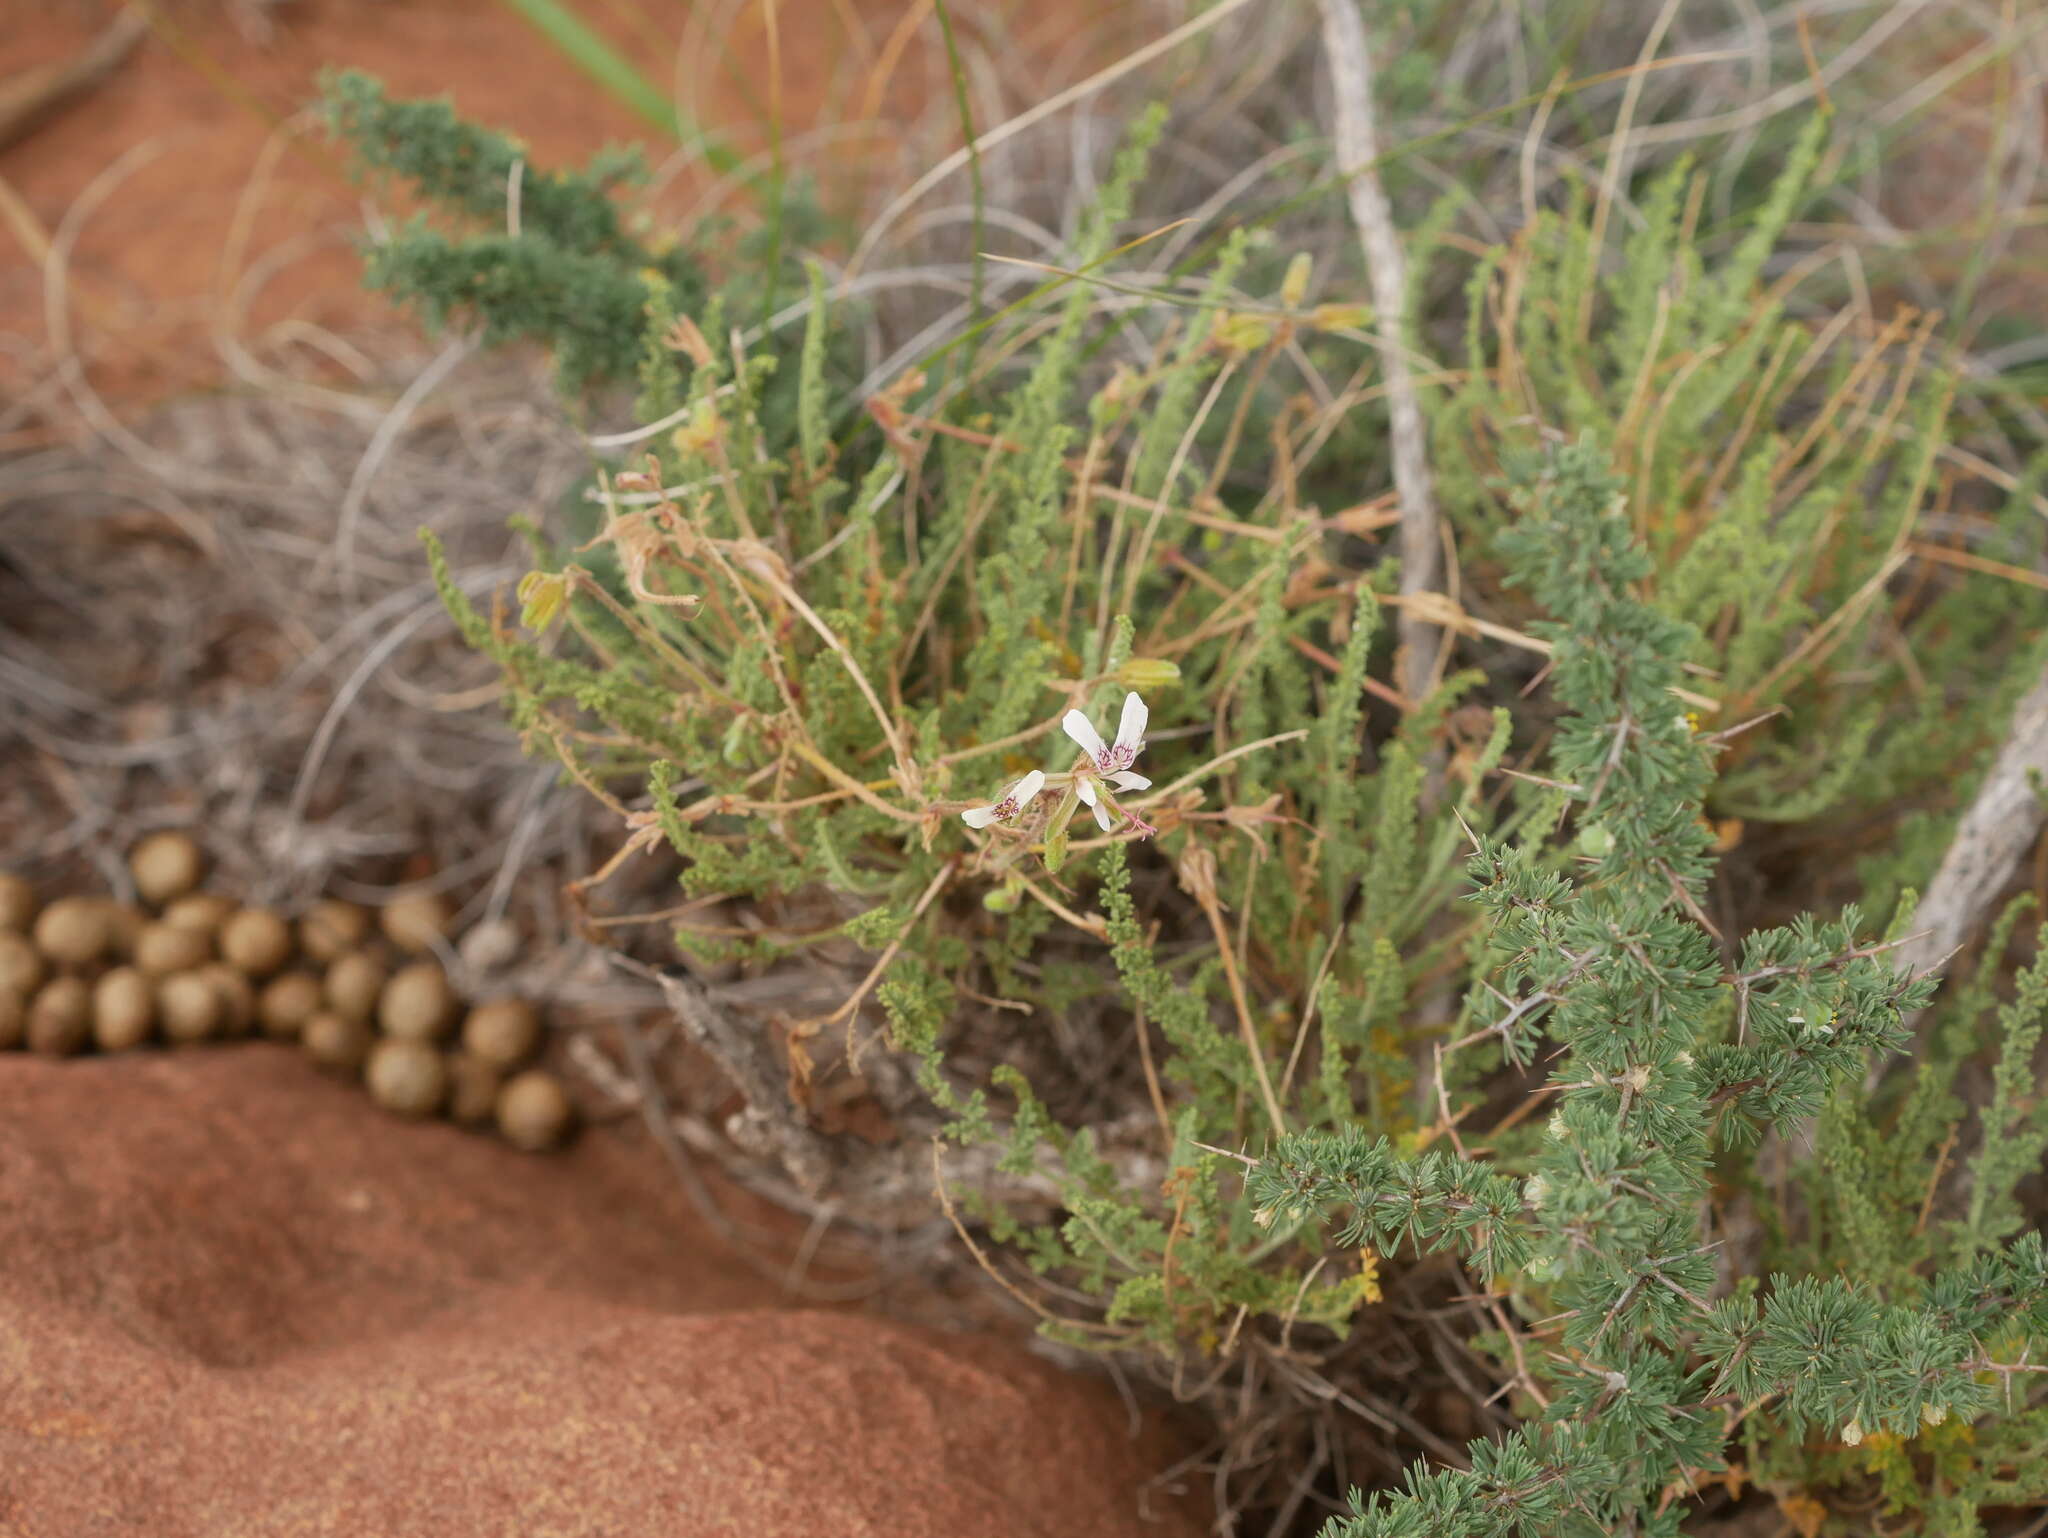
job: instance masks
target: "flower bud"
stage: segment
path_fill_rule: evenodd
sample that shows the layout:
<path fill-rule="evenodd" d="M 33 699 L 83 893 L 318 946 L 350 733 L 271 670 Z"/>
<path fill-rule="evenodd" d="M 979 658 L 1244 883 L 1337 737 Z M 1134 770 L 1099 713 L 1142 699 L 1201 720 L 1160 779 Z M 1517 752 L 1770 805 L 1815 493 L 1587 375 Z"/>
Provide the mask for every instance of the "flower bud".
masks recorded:
<path fill-rule="evenodd" d="M 1020 904 L 1022 895 L 1021 885 L 1014 883 L 1005 883 L 984 893 L 982 900 L 983 907 L 990 912 L 1006 914 L 1016 911 Z"/>
<path fill-rule="evenodd" d="M 717 411 L 708 399 L 698 402 L 689 421 L 675 430 L 670 441 L 677 452 L 687 457 L 702 456 L 717 439 L 722 428 L 722 422 Z"/>
<path fill-rule="evenodd" d="M 1851 1448 L 1857 1446 L 1863 1441 L 1865 1433 L 1858 1420 L 1853 1418 L 1841 1428 L 1840 1436 L 1843 1443 Z"/>
<path fill-rule="evenodd" d="M 1313 254 L 1304 251 L 1298 253 L 1291 259 L 1280 290 L 1281 303 L 1289 310 L 1298 309 L 1305 298 L 1313 268 Z"/>
<path fill-rule="evenodd" d="M 1127 658 L 1112 674 L 1116 683 L 1127 689 L 1143 694 L 1177 682 L 1182 674 L 1178 665 L 1168 659 L 1145 658 Z"/>
<path fill-rule="evenodd" d="M 1325 304 L 1317 307 L 1311 314 L 1311 323 L 1317 330 L 1363 330 L 1372 323 L 1374 313 L 1371 305 L 1355 304 Z"/>
<path fill-rule="evenodd" d="M 1241 354 L 1248 354 L 1263 349 L 1272 339 L 1275 325 L 1270 317 L 1256 313 L 1229 312 L 1220 316 L 1215 325 L 1213 333 L 1216 344 L 1225 351 Z"/>
<path fill-rule="evenodd" d="M 1066 860 L 1069 844 L 1069 835 L 1065 827 L 1048 833 L 1043 843 L 1042 861 L 1048 873 L 1056 874 Z"/>
<path fill-rule="evenodd" d="M 569 584 L 561 574 L 530 571 L 520 579 L 515 592 L 522 605 L 521 625 L 537 633 L 544 632 L 559 614 L 566 603 Z"/>

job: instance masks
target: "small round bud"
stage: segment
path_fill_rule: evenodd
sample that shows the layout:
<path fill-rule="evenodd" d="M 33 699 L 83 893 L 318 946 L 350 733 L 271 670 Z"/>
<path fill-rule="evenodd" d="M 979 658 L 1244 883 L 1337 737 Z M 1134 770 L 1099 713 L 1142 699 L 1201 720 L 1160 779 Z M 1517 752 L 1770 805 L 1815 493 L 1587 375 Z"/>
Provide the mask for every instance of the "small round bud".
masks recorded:
<path fill-rule="evenodd" d="M 315 963 L 328 964 L 362 945 L 370 937 L 371 921 L 369 911 L 357 905 L 334 899 L 323 899 L 312 906 L 298 922 L 298 940 L 301 951 Z"/>
<path fill-rule="evenodd" d="M 329 1009 L 344 1018 L 367 1025 L 376 1012 L 378 999 L 386 983 L 386 968 L 375 957 L 364 952 L 354 952 L 338 958 L 329 969 L 324 980 L 324 996 Z"/>
<path fill-rule="evenodd" d="M 138 969 L 157 979 L 178 972 L 194 970 L 213 959 L 213 936 L 207 929 L 179 926 L 160 920 L 146 926 L 136 938 L 133 960 Z"/>
<path fill-rule="evenodd" d="M 454 1020 L 459 1000 L 438 964 L 428 961 L 410 964 L 394 974 L 384 988 L 378 1004 L 378 1024 L 389 1036 L 416 1041 L 440 1040 Z"/>
<path fill-rule="evenodd" d="M 145 903 L 158 907 L 195 890 L 204 873 L 205 859 L 199 845 L 186 833 L 174 831 L 164 831 L 150 835 L 139 842 L 129 854 L 129 868 L 139 895 Z"/>
<path fill-rule="evenodd" d="M 53 902 L 41 912 L 34 924 L 33 935 L 36 946 L 49 961 L 60 966 L 85 966 L 97 960 L 105 953 L 111 937 L 108 912 L 102 901 L 84 897 L 64 897 Z"/>
<path fill-rule="evenodd" d="M 101 1051 L 112 1052 L 131 1050 L 146 1042 L 154 1029 L 155 1003 L 151 980 L 137 968 L 123 965 L 105 973 L 94 983 L 92 1001 L 92 1033 L 95 1044 Z"/>
<path fill-rule="evenodd" d="M 219 1034 L 224 1003 L 219 990 L 208 976 L 196 970 L 176 973 L 161 979 L 157 984 L 156 997 L 157 1011 L 164 1037 L 173 1044 L 189 1044 L 205 1041 Z"/>
<path fill-rule="evenodd" d="M 399 897 L 382 909 L 379 916 L 380 925 L 386 937 L 404 953 L 423 956 L 432 952 L 435 941 L 444 938 L 452 922 L 453 912 L 448 900 L 440 893 L 414 893 Z"/>
<path fill-rule="evenodd" d="M 257 1002 L 257 1016 L 263 1032 L 267 1037 L 279 1040 L 294 1040 L 299 1038 L 307 1020 L 320 1011 L 324 1001 L 321 981 L 309 972 L 293 971 L 272 978 L 262 989 Z"/>
<path fill-rule="evenodd" d="M 73 976 L 59 976 L 45 985 L 29 1003 L 25 1027 L 25 1040 L 31 1051 L 50 1056 L 68 1056 L 84 1050 L 91 1037 L 91 988 L 84 980 Z"/>
<path fill-rule="evenodd" d="M 265 977 L 279 968 L 290 958 L 293 942 L 291 929 L 281 917 L 265 909 L 245 907 L 228 917 L 219 930 L 218 943 L 223 961 L 250 977 Z"/>
<path fill-rule="evenodd" d="M 508 1081 L 500 1091 L 495 1115 L 500 1132 L 514 1147 L 536 1153 L 556 1146 L 567 1136 L 575 1116 L 574 1108 L 563 1086 L 553 1075 L 541 1070 L 529 1070 Z"/>
<path fill-rule="evenodd" d="M 353 1076 L 367 1058 L 373 1039 L 368 1023 L 328 1011 L 320 1011 L 307 1019 L 301 1033 L 302 1047 L 310 1058 L 324 1069 Z"/>
<path fill-rule="evenodd" d="M 0 993 L 9 993 L 25 998 L 41 986 L 48 972 L 43 955 L 28 938 L 14 932 L 0 932 Z"/>
<path fill-rule="evenodd" d="M 31 928 L 38 908 L 33 886 L 25 878 L 9 873 L 0 872 L 0 933 L 27 934 Z"/>
<path fill-rule="evenodd" d="M 431 1116 L 439 1109 L 448 1092 L 448 1072 L 441 1053 L 419 1041 L 386 1039 L 373 1046 L 363 1072 L 371 1098 L 379 1105 L 398 1114 L 414 1118 Z"/>
<path fill-rule="evenodd" d="M 178 927 L 192 928 L 211 933 L 217 930 L 238 907 L 230 898 L 215 893 L 194 893 L 177 899 L 166 906 L 161 915 L 162 922 Z"/>
<path fill-rule="evenodd" d="M 501 1070 L 516 1069 L 531 1057 L 539 1046 L 542 1032 L 539 1016 L 528 1002 L 514 998 L 502 998 L 484 1002 L 469 1011 L 462 1028 L 462 1044 L 469 1054 Z"/>

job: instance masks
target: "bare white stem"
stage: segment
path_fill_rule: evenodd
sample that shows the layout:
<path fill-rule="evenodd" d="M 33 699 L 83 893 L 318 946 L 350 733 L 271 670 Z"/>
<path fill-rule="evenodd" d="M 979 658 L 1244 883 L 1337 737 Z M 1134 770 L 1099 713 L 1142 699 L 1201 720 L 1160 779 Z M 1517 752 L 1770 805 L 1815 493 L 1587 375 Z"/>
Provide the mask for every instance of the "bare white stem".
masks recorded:
<path fill-rule="evenodd" d="M 1405 347 L 1406 264 L 1389 203 L 1375 165 L 1379 152 L 1374 118 L 1372 60 L 1357 0 L 1321 0 L 1325 54 L 1331 71 L 1335 108 L 1333 136 L 1338 172 L 1345 178 L 1350 214 L 1358 232 L 1376 312 L 1377 339 L 1389 405 L 1394 480 L 1401 507 L 1400 540 L 1403 596 L 1432 591 L 1438 586 L 1442 549 L 1424 422 Z M 1431 690 L 1441 643 L 1439 632 L 1416 609 L 1404 609 L 1399 620 L 1399 688 L 1410 701 L 1418 701 Z"/>
<path fill-rule="evenodd" d="M 2035 775 L 2048 776 L 2048 670 L 2042 676 L 2016 706 L 2004 744 L 1965 813 L 1914 917 L 1914 934 L 1897 948 L 1896 962 L 1917 973 L 1941 966 L 1972 937 L 2040 833 L 2045 811 L 2034 784 Z"/>

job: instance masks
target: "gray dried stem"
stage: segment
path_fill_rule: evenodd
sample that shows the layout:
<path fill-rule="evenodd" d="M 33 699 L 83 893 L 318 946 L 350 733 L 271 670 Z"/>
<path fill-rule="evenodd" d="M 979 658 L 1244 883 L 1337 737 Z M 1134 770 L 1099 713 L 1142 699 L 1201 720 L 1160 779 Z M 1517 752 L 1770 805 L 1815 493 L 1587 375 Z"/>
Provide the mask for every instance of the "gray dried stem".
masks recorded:
<path fill-rule="evenodd" d="M 1403 597 L 1435 590 L 1441 566 L 1441 538 L 1423 414 L 1408 360 L 1406 332 L 1406 263 L 1390 205 L 1376 167 L 1380 154 L 1373 102 L 1373 69 L 1370 48 L 1356 0 L 1322 0 L 1324 52 L 1331 72 L 1334 101 L 1333 140 L 1338 170 L 1345 180 L 1348 207 L 1359 238 L 1374 301 L 1375 330 L 1388 399 L 1393 473 L 1401 509 L 1400 542 Z M 1430 692 L 1437 669 L 1442 638 L 1414 606 L 1403 608 L 1399 622 L 1398 686 L 1407 700 L 1419 701 Z"/>
<path fill-rule="evenodd" d="M 1915 933 L 1897 949 L 1897 964 L 1920 975 L 1940 968 L 1976 934 L 2039 835 L 2048 809 L 2042 801 L 2041 776 L 2048 776 L 2048 666 L 2016 707 L 2005 741 L 1960 822 L 1934 878 L 1915 912 Z M 1926 1010 L 1915 1018 L 1916 1046 L 1924 1042 Z"/>

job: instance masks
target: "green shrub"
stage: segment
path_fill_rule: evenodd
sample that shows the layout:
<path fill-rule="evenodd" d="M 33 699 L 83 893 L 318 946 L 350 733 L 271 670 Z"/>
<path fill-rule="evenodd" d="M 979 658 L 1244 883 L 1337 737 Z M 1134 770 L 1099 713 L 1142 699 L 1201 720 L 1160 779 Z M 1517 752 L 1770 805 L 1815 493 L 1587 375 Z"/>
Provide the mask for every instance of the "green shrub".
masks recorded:
<path fill-rule="evenodd" d="M 1281 395 L 1271 364 L 1291 348 L 1363 373 L 1371 355 L 1353 306 L 1304 307 L 1299 263 L 1267 295 L 1242 293 L 1249 242 L 1226 241 L 1200 298 L 1161 296 L 1146 364 L 1098 366 L 1093 303 L 1163 118 L 1135 127 L 1059 281 L 997 316 L 975 367 L 902 377 L 854 413 L 833 389 L 838 322 L 816 270 L 801 344 L 711 345 L 755 296 L 711 284 L 677 253 L 659 270 L 602 209 L 608 177 L 545 178 L 549 211 L 519 236 L 385 247 L 372 269 L 436 313 L 474 307 L 494 334 L 551 341 L 566 385 L 637 371 L 648 438 L 629 466 L 596 474 L 592 528 L 538 529 L 519 622 L 478 612 L 429 553 L 464 635 L 503 667 L 515 727 L 618 814 L 627 849 L 667 846 L 686 892 L 750 906 L 768 921 L 750 938 L 680 926 L 675 944 L 703 960 L 792 967 L 853 941 L 877 962 L 842 1008 L 790 1030 L 796 1075 L 856 1074 L 881 1041 L 910 1062 L 932 1131 L 1058 1189 L 1051 1221 L 989 1189 L 957 1193 L 991 1238 L 1077 1304 L 1043 1307 L 1051 1333 L 1225 1380 L 1250 1343 L 1361 1330 L 1388 1280 L 1429 1251 L 1456 1255 L 1499 1328 L 1471 1338 L 1524 1423 L 1338 1522 L 1343 1535 L 1676 1532 L 1691 1492 L 1732 1454 L 1780 1497 L 1865 1481 L 1927 1533 L 1970 1533 L 1979 1507 L 2048 1495 L 2027 1352 L 2048 1328 L 2048 1259 L 2012 1194 L 2045 1138 L 2027 1083 L 2045 992 L 2037 972 L 2001 1007 L 1991 979 L 1943 1005 L 1940 1049 L 1903 1088 L 1865 1092 L 1864 1071 L 1932 990 L 1885 964 L 1941 830 L 1891 863 L 1877 930 L 1855 910 L 1724 936 L 1708 917 L 1717 811 L 1790 822 L 1951 794 L 2010 696 L 2008 587 L 1958 574 L 1899 604 L 1888 585 L 1923 505 L 1949 388 L 1910 347 L 1836 344 L 1788 317 L 1762 276 L 1820 142 L 1805 139 L 1738 250 L 1710 274 L 1691 248 L 1687 173 L 1667 173 L 1617 274 L 1598 277 L 1582 199 L 1475 266 L 1464 382 L 1431 404 L 1479 642 L 1430 699 L 1404 702 L 1376 678 L 1397 581 L 1370 503 L 1326 511 L 1302 496 L 1317 451 L 1314 484 L 1362 483 L 1341 429 Z M 440 112 L 411 115 L 355 83 L 342 122 L 358 146 L 458 211 L 497 221 L 504 152 Z M 1956 1073 L 1993 1014 L 2006 1047 L 1958 1212 L 1930 1196 L 1963 1113 Z M 1095 761 L 1071 715 L 1109 730 L 1145 704 L 1142 757 Z M 1817 1117 L 1819 1146 L 1788 1203 L 1771 1139 Z M 1745 1202 L 1760 1238 L 1737 1266 L 1717 1248 Z M 1922 688 L 1902 705 L 1889 688 L 1902 636 Z M 1493 323 L 1498 282 L 1518 295 L 1509 323 Z"/>

